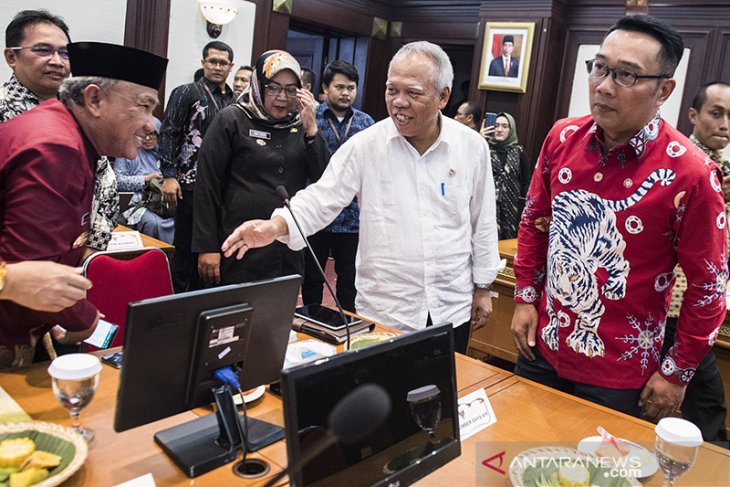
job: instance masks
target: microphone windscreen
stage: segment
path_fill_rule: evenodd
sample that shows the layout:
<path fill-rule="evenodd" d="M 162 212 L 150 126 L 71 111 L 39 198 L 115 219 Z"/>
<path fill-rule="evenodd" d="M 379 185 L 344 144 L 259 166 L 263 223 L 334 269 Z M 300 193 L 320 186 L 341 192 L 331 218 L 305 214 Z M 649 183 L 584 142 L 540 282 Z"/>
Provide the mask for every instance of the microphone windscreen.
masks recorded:
<path fill-rule="evenodd" d="M 389 415 L 391 408 L 391 401 L 389 395 L 382 386 L 373 383 L 360 386 L 343 397 L 334 407 L 328 417 L 329 430 L 343 443 L 353 443 L 367 436 L 381 425 Z"/>
<path fill-rule="evenodd" d="M 283 201 L 288 200 L 289 198 L 288 192 L 286 188 L 282 185 L 280 185 L 275 188 L 275 192 L 278 197 Z"/>

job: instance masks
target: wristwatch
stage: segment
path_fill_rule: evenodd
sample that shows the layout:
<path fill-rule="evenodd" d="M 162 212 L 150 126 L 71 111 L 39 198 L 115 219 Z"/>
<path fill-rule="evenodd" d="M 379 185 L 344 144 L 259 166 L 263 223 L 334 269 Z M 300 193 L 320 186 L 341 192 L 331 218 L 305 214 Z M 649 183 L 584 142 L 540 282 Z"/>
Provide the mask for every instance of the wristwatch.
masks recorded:
<path fill-rule="evenodd" d="M 6 269 L 6 262 L 2 261 L 0 261 L 0 294 L 3 290 L 5 285 Z"/>
<path fill-rule="evenodd" d="M 487 290 L 487 291 L 492 289 L 492 283 L 486 284 L 478 283 L 474 283 L 474 288 L 477 289 L 483 290 Z"/>

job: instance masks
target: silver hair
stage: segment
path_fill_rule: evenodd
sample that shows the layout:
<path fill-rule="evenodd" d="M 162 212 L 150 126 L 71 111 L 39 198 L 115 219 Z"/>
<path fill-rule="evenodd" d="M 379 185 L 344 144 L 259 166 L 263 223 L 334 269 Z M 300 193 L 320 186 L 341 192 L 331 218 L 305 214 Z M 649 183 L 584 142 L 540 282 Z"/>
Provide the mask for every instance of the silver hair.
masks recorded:
<path fill-rule="evenodd" d="M 393 57 L 390 62 L 388 70 L 389 77 L 394 62 L 401 57 L 413 54 L 418 54 L 426 56 L 432 60 L 436 68 L 435 76 L 432 81 L 439 92 L 446 88 L 451 90 L 454 76 L 453 69 L 450 59 L 446 53 L 439 45 L 426 41 L 417 41 L 403 45 Z"/>
<path fill-rule="evenodd" d="M 98 85 L 102 91 L 106 92 L 112 88 L 119 80 L 105 77 L 88 76 L 81 76 L 77 77 L 72 77 L 65 79 L 59 89 L 58 96 L 62 103 L 68 107 L 72 104 L 84 106 L 84 96 L 83 92 L 86 87 L 92 84 Z"/>

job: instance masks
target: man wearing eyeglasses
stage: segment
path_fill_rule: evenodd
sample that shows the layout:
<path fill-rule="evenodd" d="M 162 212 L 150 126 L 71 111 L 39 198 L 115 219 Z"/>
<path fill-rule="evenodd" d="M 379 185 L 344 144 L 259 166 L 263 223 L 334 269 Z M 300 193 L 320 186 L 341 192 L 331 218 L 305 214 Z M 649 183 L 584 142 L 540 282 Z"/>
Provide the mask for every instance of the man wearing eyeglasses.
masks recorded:
<path fill-rule="evenodd" d="M 660 116 L 659 109 L 676 87 L 673 75 L 683 53 L 683 39 L 669 24 L 648 16 L 626 16 L 611 27 L 594 59 L 588 60 L 590 115 L 558 121 L 547 137 L 537 163 L 521 221 L 517 255 L 514 262 L 516 281 L 512 332 L 519 355 L 515 373 L 620 411 L 654 420 L 676 413 L 697 366 L 714 342 L 725 315 L 725 291 L 727 275 L 726 219 L 721 185 L 722 174 L 715 163 Z M 678 261 L 686 271 L 688 287 L 677 327 L 676 341 L 663 358 L 661 354 L 674 268 Z"/>
<path fill-rule="evenodd" d="M 13 71 L 11 78 L 0 87 L 0 122 L 4 122 L 36 106 L 47 99 L 54 98 L 63 80 L 70 75 L 67 46 L 70 40 L 68 27 L 62 19 L 45 11 L 23 11 L 16 16 L 6 29 L 6 47 L 4 54 L 7 64 Z"/>
<path fill-rule="evenodd" d="M 200 289 L 203 285 L 197 273 L 198 255 L 191 252 L 192 236 L 194 189 L 196 180 L 198 152 L 210 124 L 216 114 L 235 100 L 235 92 L 225 83 L 233 65 L 233 49 L 221 41 L 213 41 L 204 46 L 202 64 L 204 75 L 199 81 L 176 87 L 170 95 L 158 141 L 161 160 L 161 170 L 164 177 L 163 196 L 167 204 L 176 208 L 174 241 L 175 251 L 172 262 L 173 285 L 176 292 Z"/>
<path fill-rule="evenodd" d="M 18 13 L 6 28 L 6 46 L 4 53 L 6 61 L 13 71 L 11 78 L 0 86 L 0 123 L 6 122 L 12 118 L 33 108 L 47 100 L 55 98 L 61 84 L 69 75 L 69 54 L 66 46 L 70 40 L 68 27 L 62 19 L 44 10 L 26 10 Z M 119 207 L 116 180 L 112 169 L 107 158 L 102 155 L 97 164 L 93 204 L 92 226 L 87 243 L 86 253 L 106 249 L 116 222 Z"/>

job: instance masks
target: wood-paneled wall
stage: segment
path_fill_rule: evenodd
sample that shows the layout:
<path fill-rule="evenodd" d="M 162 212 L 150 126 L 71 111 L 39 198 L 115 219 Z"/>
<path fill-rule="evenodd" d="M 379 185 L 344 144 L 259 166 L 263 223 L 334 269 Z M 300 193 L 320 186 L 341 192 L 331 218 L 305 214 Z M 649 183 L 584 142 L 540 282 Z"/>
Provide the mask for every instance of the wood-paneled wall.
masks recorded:
<path fill-rule="evenodd" d="M 469 98 L 479 103 L 484 110 L 509 112 L 516 117 L 520 141 L 535 160 L 543 140 L 555 120 L 567 115 L 578 46 L 585 43 L 600 43 L 606 30 L 626 12 L 626 0 L 292 0 L 292 14 L 288 15 L 273 11 L 273 0 L 251 0 L 257 5 L 252 60 L 268 49 L 286 48 L 290 18 L 351 33 L 368 39 L 368 59 L 361 107 L 377 119 L 386 116 L 382 88 L 386 80 L 388 62 L 397 49 L 404 43 L 416 40 L 427 40 L 441 44 L 474 46 Z M 649 0 L 649 13 L 673 24 L 684 37 L 686 45 L 692 50 L 683 98 L 684 110 L 677 125 L 686 134 L 691 130 L 685 113 L 697 88 L 704 82 L 717 79 L 730 81 L 730 0 Z M 527 90 L 525 94 L 477 89 L 485 24 L 494 21 L 536 22 Z M 125 43 L 164 54 L 167 47 L 167 25 L 170 0 L 127 0 L 128 10 Z M 401 23 L 400 34 L 380 39 L 372 36 L 373 17 Z"/>

